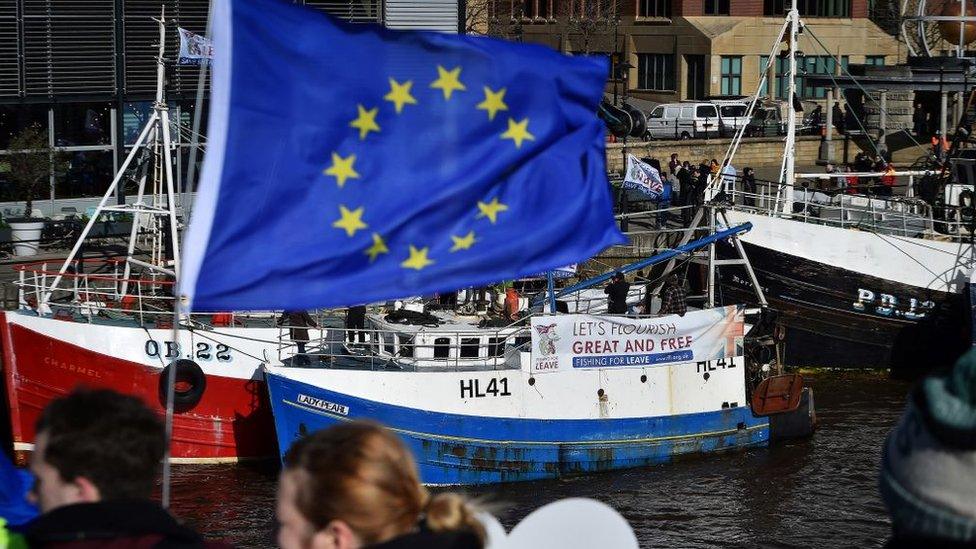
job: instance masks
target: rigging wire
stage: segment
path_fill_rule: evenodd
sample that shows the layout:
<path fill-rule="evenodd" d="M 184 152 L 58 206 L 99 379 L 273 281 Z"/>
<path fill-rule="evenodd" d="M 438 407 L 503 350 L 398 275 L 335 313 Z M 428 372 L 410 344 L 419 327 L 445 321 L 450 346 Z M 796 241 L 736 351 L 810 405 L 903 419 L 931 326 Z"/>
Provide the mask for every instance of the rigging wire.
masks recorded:
<path fill-rule="evenodd" d="M 852 81 L 862 93 L 874 103 L 876 104 L 880 111 L 888 115 L 889 111 L 881 106 L 880 101 L 874 98 L 856 79 L 843 64 L 840 64 L 841 69 Z M 824 44 L 810 27 L 806 25 L 805 29 L 809 32 L 810 37 L 816 42 L 825 53 L 832 55 Z M 877 152 L 878 148 L 874 146 L 874 142 L 869 135 L 857 115 L 851 111 L 855 119 Z M 922 143 L 918 142 L 912 134 L 906 131 L 905 133 L 916 146 L 922 146 Z M 828 73 L 836 88 L 840 87 L 833 74 Z"/>

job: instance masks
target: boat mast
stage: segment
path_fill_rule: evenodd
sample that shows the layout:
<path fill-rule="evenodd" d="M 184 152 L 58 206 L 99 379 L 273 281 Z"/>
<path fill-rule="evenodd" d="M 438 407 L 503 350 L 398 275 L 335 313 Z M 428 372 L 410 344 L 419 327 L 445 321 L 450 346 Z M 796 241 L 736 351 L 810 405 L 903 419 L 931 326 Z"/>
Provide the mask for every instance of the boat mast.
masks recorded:
<path fill-rule="evenodd" d="M 792 214 L 793 202 L 793 191 L 795 180 L 796 112 L 795 108 L 796 94 L 796 57 L 800 27 L 801 23 L 796 0 L 792 0 L 792 5 L 788 15 L 789 36 L 788 83 L 787 111 L 789 114 L 787 122 L 787 132 L 784 155 L 780 175 L 780 193 L 782 200 L 778 200 L 782 205 L 782 212 L 788 215 Z"/>
<path fill-rule="evenodd" d="M 132 228 L 129 238 L 124 274 L 118 297 L 126 296 L 133 265 L 146 269 L 152 274 L 168 277 L 174 280 L 179 270 L 180 250 L 172 165 L 169 110 L 165 101 L 163 83 L 165 79 L 165 6 L 159 19 L 153 18 L 159 29 L 156 94 L 152 113 L 87 223 L 51 284 L 45 288 L 38 304 L 38 312 L 48 312 L 47 304 L 65 274 L 75 261 L 82 245 L 101 215 L 109 212 L 128 213 L 133 216 Z M 125 174 L 136 157 L 143 154 L 152 155 L 154 164 L 154 185 L 150 204 L 145 204 L 148 169 L 139 178 L 135 203 L 129 204 L 107 205 L 125 179 Z M 137 239 L 146 235 L 152 243 L 149 262 L 134 258 Z M 165 239 L 174 255 L 172 260 L 166 260 Z M 139 226 L 144 226 L 146 230 L 141 232 Z M 168 230 L 163 229 L 168 224 Z"/>

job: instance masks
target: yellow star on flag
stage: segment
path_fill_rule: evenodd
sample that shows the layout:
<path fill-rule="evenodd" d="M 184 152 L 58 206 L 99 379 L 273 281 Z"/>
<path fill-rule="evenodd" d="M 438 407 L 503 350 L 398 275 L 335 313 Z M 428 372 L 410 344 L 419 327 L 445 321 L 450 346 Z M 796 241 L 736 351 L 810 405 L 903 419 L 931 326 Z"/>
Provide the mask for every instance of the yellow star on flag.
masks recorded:
<path fill-rule="evenodd" d="M 474 231 L 470 231 L 465 237 L 451 236 L 454 244 L 450 250 L 450 252 L 456 252 L 456 251 L 469 249 L 476 241 Z"/>
<path fill-rule="evenodd" d="M 373 244 L 364 252 L 369 256 L 371 264 L 380 254 L 389 253 L 389 250 L 381 236 L 374 232 L 372 236 Z"/>
<path fill-rule="evenodd" d="M 393 103 L 397 114 L 400 114 L 405 104 L 417 104 L 417 100 L 410 93 L 413 82 L 409 80 L 401 84 L 392 78 L 389 79 L 391 89 L 389 93 L 384 96 L 384 99 Z"/>
<path fill-rule="evenodd" d="M 487 204 L 479 201 L 477 205 L 480 212 L 476 218 L 487 217 L 493 225 L 495 224 L 499 213 L 508 209 L 508 206 L 499 202 L 498 197 L 492 199 L 492 201 Z"/>
<path fill-rule="evenodd" d="M 369 110 L 365 109 L 361 104 L 357 105 L 358 114 L 357 118 L 350 123 L 350 127 L 359 129 L 360 133 L 360 139 L 363 140 L 370 131 L 380 132 L 380 128 L 375 120 L 378 112 L 378 108 L 374 108 Z"/>
<path fill-rule="evenodd" d="M 340 219 L 334 222 L 332 226 L 346 231 L 348 237 L 352 237 L 357 230 L 365 229 L 369 226 L 361 220 L 365 208 L 361 207 L 354 210 L 350 210 L 343 205 L 340 205 Z"/>
<path fill-rule="evenodd" d="M 345 158 L 342 157 L 335 152 L 332 152 L 332 165 L 322 173 L 335 177 L 339 188 L 343 187 L 347 179 L 355 179 L 361 176 L 354 170 L 354 163 L 356 159 L 356 155 L 352 154 Z"/>
<path fill-rule="evenodd" d="M 465 91 L 466 88 L 459 80 L 461 69 L 460 65 L 449 71 L 439 65 L 437 67 L 439 77 L 430 86 L 431 88 L 442 89 L 445 100 L 449 100 L 454 90 Z"/>
<path fill-rule="evenodd" d="M 419 249 L 412 245 L 409 245 L 409 258 L 401 263 L 402 267 L 411 269 L 420 270 L 435 262 L 426 256 L 430 247 L 426 247 Z"/>
<path fill-rule="evenodd" d="M 508 107 L 503 100 L 507 89 L 503 88 L 496 92 L 493 92 L 489 87 L 485 86 L 484 89 L 485 99 L 475 107 L 480 110 L 485 110 L 488 112 L 489 120 L 492 120 L 498 111 L 507 111 Z"/>
<path fill-rule="evenodd" d="M 527 127 L 529 121 L 527 117 L 521 121 L 516 123 L 514 119 L 509 118 L 508 123 L 508 130 L 501 135 L 501 139 L 512 139 L 515 143 L 516 147 L 520 148 L 523 141 L 526 140 L 534 141 L 535 137 L 530 133 L 528 132 Z"/>

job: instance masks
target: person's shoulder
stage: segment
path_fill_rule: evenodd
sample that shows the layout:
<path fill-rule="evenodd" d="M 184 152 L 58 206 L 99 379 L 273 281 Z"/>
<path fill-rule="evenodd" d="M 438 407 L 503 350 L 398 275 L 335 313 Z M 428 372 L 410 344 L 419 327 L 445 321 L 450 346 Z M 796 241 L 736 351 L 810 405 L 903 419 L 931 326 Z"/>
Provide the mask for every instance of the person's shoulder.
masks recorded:
<path fill-rule="evenodd" d="M 446 532 L 433 532 L 429 530 L 423 530 L 404 535 L 382 543 L 370 546 L 370 549 L 471 549 L 483 549 L 484 544 L 480 538 L 472 532 L 465 530 Z"/>
<path fill-rule="evenodd" d="M 60 507 L 42 515 L 24 527 L 29 547 L 57 547 L 70 540 L 84 539 L 111 540 L 119 546 L 137 546 L 141 543 L 159 544 L 166 547 L 210 547 L 198 533 L 182 525 L 164 509 L 153 501 L 133 499 L 76 504 Z M 211 547 L 228 547 L 218 543 Z"/>

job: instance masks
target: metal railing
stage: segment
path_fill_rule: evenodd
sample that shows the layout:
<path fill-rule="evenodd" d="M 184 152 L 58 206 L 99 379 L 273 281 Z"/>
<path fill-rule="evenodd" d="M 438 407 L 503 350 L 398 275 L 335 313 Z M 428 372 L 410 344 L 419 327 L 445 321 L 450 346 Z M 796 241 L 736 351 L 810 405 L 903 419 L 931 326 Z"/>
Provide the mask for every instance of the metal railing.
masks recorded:
<path fill-rule="evenodd" d="M 806 187 L 796 187 L 784 190 L 778 183 L 757 182 L 755 192 L 747 192 L 735 186 L 725 190 L 733 208 L 770 215 L 843 228 L 855 228 L 882 234 L 906 237 L 924 237 L 957 238 L 970 233 L 970 224 L 961 221 L 935 219 L 932 206 L 924 201 L 910 196 L 891 197 L 850 193 L 848 189 L 835 189 L 824 191 Z M 792 212 L 782 212 L 783 192 L 792 192 Z M 884 176 L 884 174 L 865 173 L 861 174 L 848 174 L 862 178 Z M 861 185 L 858 189 L 867 189 L 870 185 Z M 870 187 L 878 188 L 884 185 L 874 184 Z M 950 210 L 959 208 L 945 207 Z"/>
<path fill-rule="evenodd" d="M 159 277 L 123 277 L 125 259 L 82 259 L 72 261 L 57 287 L 52 289 L 51 284 L 62 265 L 61 261 L 40 261 L 13 266 L 18 278 L 13 282 L 18 291 L 18 308 L 33 311 L 40 315 L 49 315 L 62 320 L 93 323 L 100 320 L 131 321 L 137 325 L 164 328 L 172 328 L 175 282 Z M 243 314 L 219 313 L 199 313 L 181 317 L 181 321 L 203 328 L 254 325 L 275 326 L 266 313 Z M 46 291 L 51 293 L 48 299 L 44 299 Z"/>
<path fill-rule="evenodd" d="M 373 328 L 347 328 L 340 325 L 320 325 L 316 327 L 281 325 L 278 344 L 278 360 L 289 366 L 380 370 L 389 369 L 412 371 L 423 370 L 471 371 L 517 369 L 521 367 L 520 352 L 530 352 L 531 336 L 528 324 L 529 316 L 512 324 L 494 328 L 476 328 L 461 330 L 430 329 L 417 331 Z M 305 330 L 308 340 L 293 339 L 292 330 Z"/>

